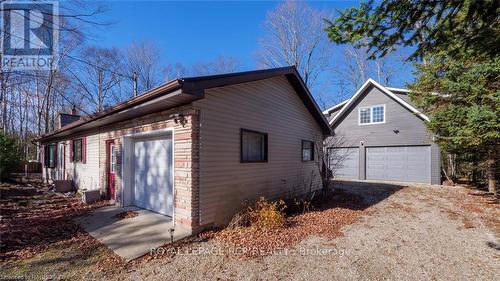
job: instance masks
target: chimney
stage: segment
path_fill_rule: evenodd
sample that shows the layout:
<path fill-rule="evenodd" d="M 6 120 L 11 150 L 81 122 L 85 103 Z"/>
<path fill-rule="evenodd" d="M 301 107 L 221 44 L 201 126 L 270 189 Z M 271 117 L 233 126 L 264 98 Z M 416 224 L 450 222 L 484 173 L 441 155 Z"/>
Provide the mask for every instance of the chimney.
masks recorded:
<path fill-rule="evenodd" d="M 57 125 L 57 129 L 60 129 L 65 126 L 69 124 L 79 120 L 81 116 L 77 114 L 79 113 L 74 105 L 71 110 L 71 114 L 65 113 L 60 113 L 58 114 Z"/>
<path fill-rule="evenodd" d="M 78 112 L 75 105 L 73 105 L 71 111 L 71 115 L 73 115 L 78 116 Z"/>

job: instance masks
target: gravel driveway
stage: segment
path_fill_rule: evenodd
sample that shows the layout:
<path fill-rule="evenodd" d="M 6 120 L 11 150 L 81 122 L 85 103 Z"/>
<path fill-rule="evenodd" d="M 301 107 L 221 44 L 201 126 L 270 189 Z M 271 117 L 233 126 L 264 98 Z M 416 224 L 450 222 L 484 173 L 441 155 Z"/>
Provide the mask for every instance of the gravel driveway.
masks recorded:
<path fill-rule="evenodd" d="M 499 220 L 500 212 L 499 204 L 487 204 L 484 197 L 471 195 L 472 191 L 462 188 L 447 188 L 424 186 L 400 186 L 384 184 L 344 182 L 335 184 L 348 192 L 361 195 L 368 204 L 369 214 L 357 222 L 344 228 L 344 236 L 333 240 L 317 237 L 307 237 L 295 248 L 262 258 L 243 260 L 223 253 L 221 246 L 212 240 L 197 243 L 191 247 L 196 249 L 195 254 L 179 254 L 171 258 L 165 258 L 131 267 L 121 278 L 134 279 L 195 280 L 199 279 L 212 280 L 280 280 L 285 279 L 302 280 L 494 280 L 500 276 Z"/>

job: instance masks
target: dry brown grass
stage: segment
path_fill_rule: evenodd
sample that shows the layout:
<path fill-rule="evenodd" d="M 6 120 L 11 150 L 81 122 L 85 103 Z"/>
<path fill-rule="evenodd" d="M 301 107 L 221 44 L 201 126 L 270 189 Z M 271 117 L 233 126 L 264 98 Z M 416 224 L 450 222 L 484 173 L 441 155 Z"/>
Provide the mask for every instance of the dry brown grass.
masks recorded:
<path fill-rule="evenodd" d="M 82 233 L 80 227 L 75 223 L 73 219 L 78 216 L 84 215 L 95 208 L 107 203 L 101 202 L 90 205 L 83 204 L 81 201 L 73 197 L 66 197 L 49 191 L 45 185 L 33 186 L 26 184 L 3 184 L 0 188 L 0 203 L 2 220 L 0 224 L 1 244 L 1 248 L 0 259 L 3 260 L 20 258 L 24 259 L 43 251 L 52 244 L 70 239 Z"/>
<path fill-rule="evenodd" d="M 484 191 L 483 191 L 469 187 L 465 188 L 455 188 L 454 190 L 442 189 L 435 189 L 429 190 L 428 196 L 435 196 L 444 198 L 451 202 L 454 208 L 453 209 L 445 206 L 439 206 L 443 211 L 447 213 L 450 219 L 461 220 L 464 228 L 472 228 L 478 226 L 474 224 L 474 219 L 478 219 L 498 235 L 500 235 L 500 203 L 497 198 L 496 198 Z M 455 207 L 460 207 L 458 212 Z"/>

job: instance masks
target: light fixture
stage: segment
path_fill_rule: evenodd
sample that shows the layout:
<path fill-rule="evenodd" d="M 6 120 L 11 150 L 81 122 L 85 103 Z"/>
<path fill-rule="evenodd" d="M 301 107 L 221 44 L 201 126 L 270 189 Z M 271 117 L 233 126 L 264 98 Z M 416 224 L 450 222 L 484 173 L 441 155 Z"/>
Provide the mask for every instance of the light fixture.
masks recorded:
<path fill-rule="evenodd" d="M 186 118 L 185 118 L 184 114 L 180 113 L 176 113 L 178 114 L 174 114 L 170 115 L 170 117 L 175 123 L 176 124 L 181 124 L 184 128 L 184 126 L 187 122 Z"/>

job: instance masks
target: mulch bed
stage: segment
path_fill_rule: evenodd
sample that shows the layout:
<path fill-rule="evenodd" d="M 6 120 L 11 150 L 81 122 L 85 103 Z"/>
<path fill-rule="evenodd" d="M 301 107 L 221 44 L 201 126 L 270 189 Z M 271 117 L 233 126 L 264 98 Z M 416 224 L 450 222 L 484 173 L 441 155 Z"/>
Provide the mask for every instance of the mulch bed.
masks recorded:
<path fill-rule="evenodd" d="M 286 222 L 284 227 L 267 229 L 254 227 L 243 227 L 227 228 L 213 233 L 213 237 L 235 249 L 231 252 L 243 257 L 250 257 L 265 256 L 287 248 L 293 247 L 309 235 L 316 235 L 331 238 L 335 238 L 342 235 L 341 227 L 354 223 L 354 222 L 363 215 L 369 212 L 365 209 L 368 207 L 360 196 L 347 193 L 342 190 L 337 190 L 332 193 L 321 204 L 316 202 L 315 206 L 308 212 L 292 215 L 286 218 Z"/>
<path fill-rule="evenodd" d="M 87 205 L 81 202 L 78 198 L 74 197 L 66 196 L 49 191 L 49 187 L 41 183 L 29 184 L 4 183 L 0 185 L 0 212 L 1 216 L 0 229 L 1 240 L 0 245 L 0 260 L 24 258 L 28 258 L 45 249 L 52 244 L 65 240 L 71 239 L 83 233 L 79 226 L 73 220 L 75 217 L 84 215 L 96 207 L 106 204 L 108 202 L 100 202 L 95 204 Z"/>

